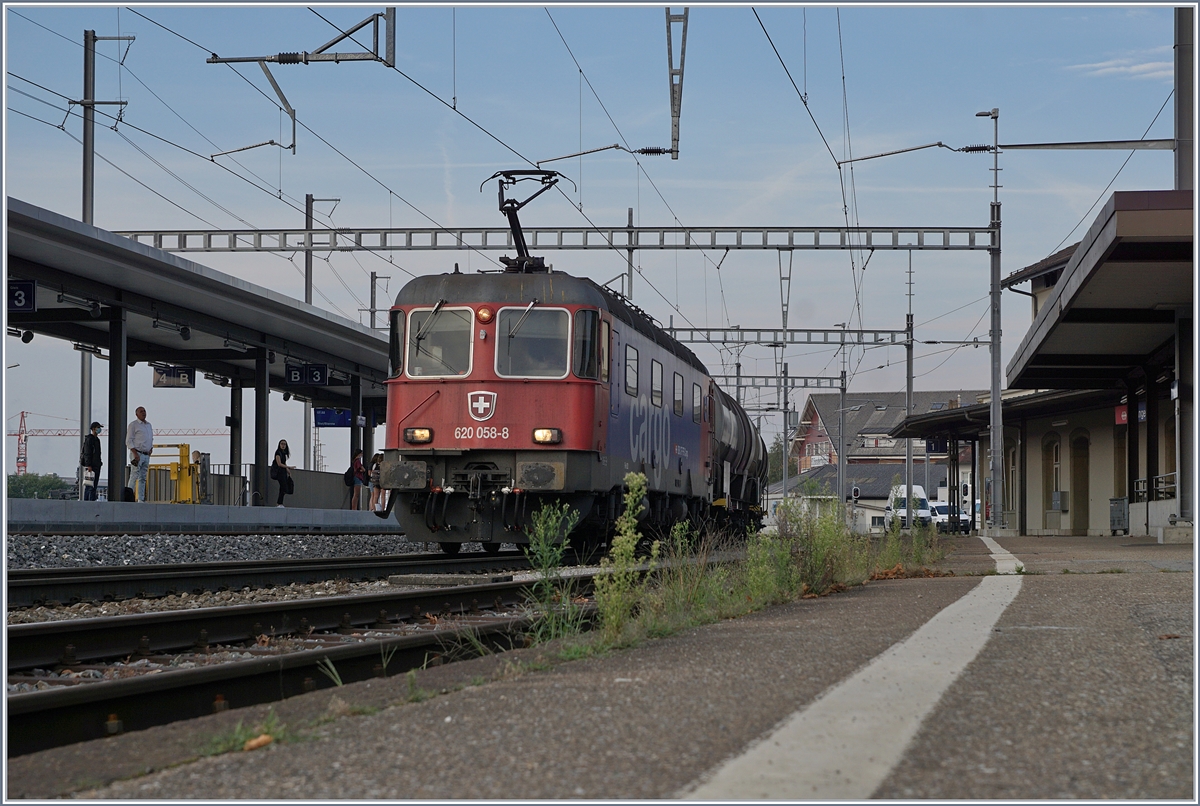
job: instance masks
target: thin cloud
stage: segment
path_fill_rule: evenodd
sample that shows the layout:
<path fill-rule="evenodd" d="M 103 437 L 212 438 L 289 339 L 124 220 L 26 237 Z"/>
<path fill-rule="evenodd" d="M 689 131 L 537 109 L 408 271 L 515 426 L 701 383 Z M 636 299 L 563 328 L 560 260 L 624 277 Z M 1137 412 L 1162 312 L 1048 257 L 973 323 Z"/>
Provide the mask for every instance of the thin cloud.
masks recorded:
<path fill-rule="evenodd" d="M 1113 59 L 1101 62 L 1075 65 L 1070 65 L 1066 68 L 1092 77 L 1124 76 L 1135 79 L 1174 79 L 1174 65 L 1172 61 L 1155 61 L 1147 60 L 1146 55 Z"/>

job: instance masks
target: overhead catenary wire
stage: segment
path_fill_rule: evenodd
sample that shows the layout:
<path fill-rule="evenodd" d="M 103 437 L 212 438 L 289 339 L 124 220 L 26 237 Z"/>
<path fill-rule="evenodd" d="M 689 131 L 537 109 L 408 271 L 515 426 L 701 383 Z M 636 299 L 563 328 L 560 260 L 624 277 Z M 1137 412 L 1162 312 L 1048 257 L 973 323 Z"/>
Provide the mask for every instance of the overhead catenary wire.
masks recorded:
<path fill-rule="evenodd" d="M 113 120 L 114 124 L 111 128 L 128 143 L 163 170 L 203 198 L 216 206 L 224 212 L 252 229 L 256 228 L 244 219 L 216 202 L 193 186 L 168 169 L 160 162 L 143 150 L 117 129 L 118 119 L 100 110 L 95 110 L 100 114 Z M 108 159 L 98 153 L 102 160 L 151 193 L 212 228 L 217 230 L 218 226 L 154 189 Z M 124 125 L 203 159 L 204 156 L 172 141 L 168 140 L 123 120 Z M 9 75 L 68 101 L 68 97 L 49 88 L 16 74 L 10 72 Z M 61 130 L 77 142 L 82 142 L 67 130 L 64 126 L 54 124 L 13 109 L 16 113 Z M 351 318 L 324 293 L 317 288 L 318 294 L 333 308 L 347 318 Z M 14 91 L 57 109 L 55 105 L 10 86 Z M 73 112 L 68 106 L 67 117 L 80 117 L 79 113 Z M 351 296 L 357 303 L 362 304 L 361 300 L 351 292 Z M 336 277 L 341 280 L 340 275 L 333 269 Z M 298 269 L 302 277 L 304 273 L 302 269 Z"/>
<path fill-rule="evenodd" d="M 625 150 L 633 156 L 638 169 L 638 176 L 644 175 L 678 226 L 683 226 L 682 222 L 643 165 L 592 84 L 572 50 L 564 35 L 554 19 L 548 8 L 543 7 L 546 14 L 581 76 L 612 126 L 624 144 Z M 720 264 L 712 260 L 705 249 L 701 248 L 701 253 L 707 261 L 717 268 L 719 285 L 722 298 L 722 305 L 726 323 L 729 324 L 728 309 L 724 294 L 723 283 L 720 273 Z M 655 287 L 647 281 L 660 297 L 677 313 L 687 321 L 692 324 L 679 308 L 677 303 L 673 303 Z M 634 267 L 638 274 L 645 278 L 645 274 L 640 267 Z M 585 214 L 585 218 L 595 228 L 595 224 Z M 686 241 L 691 242 L 691 236 L 688 232 Z M 566 192 L 560 191 L 564 196 Z M 583 214 L 581 208 L 579 212 Z"/>
<path fill-rule="evenodd" d="M 211 228 L 216 229 L 216 225 L 151 187 L 97 151 L 95 155 L 104 162 L 152 194 Z M 61 131 L 81 146 L 83 142 L 62 125 L 53 123 L 8 106 L 8 111 L 30 119 Z M 341 308 L 335 303 L 318 287 L 314 286 L 314 291 L 335 311 L 348 319 L 352 318 Z M 287 261 L 293 266 L 303 278 L 305 271 L 284 255 L 276 256 Z"/>
<path fill-rule="evenodd" d="M 124 57 L 119 61 L 97 50 L 97 55 L 117 64 L 157 100 L 189 128 L 215 149 L 221 151 L 220 147 L 196 127 L 149 86 L 126 64 Z M 57 37 L 66 41 L 82 49 L 83 44 L 28 17 L 10 8 L 9 12 Z M 267 181 L 246 166 L 235 159 L 230 160 L 263 183 Z M 154 22 L 132 9 L 126 9 L 149 21 Z M 129 55 L 127 48 L 125 56 Z"/>
<path fill-rule="evenodd" d="M 518 151 L 513 147 L 507 143 L 478 123 L 453 106 L 448 104 L 434 93 L 398 68 L 393 65 L 391 69 L 396 72 L 416 86 L 432 98 L 448 108 L 453 112 L 458 115 L 492 139 L 504 147 L 531 166 L 536 166 L 536 163 Z M 677 304 L 671 302 L 645 275 L 639 266 L 634 268 L 652 290 L 657 294 L 690 324 L 694 325 L 679 309 Z M 365 46 L 351 35 L 330 20 L 319 13 L 315 9 L 309 8 L 312 13 L 321 19 L 333 28 L 344 35 L 366 50 Z M 596 232 L 600 234 L 604 237 L 608 247 L 619 254 L 620 250 L 603 232 L 590 218 L 588 215 L 581 210 L 579 212 Z M 569 201 L 569 199 L 561 188 L 557 188 L 559 192 Z M 584 74 L 580 66 L 580 70 L 584 77 L 585 82 L 587 81 L 586 74 Z M 628 148 L 628 142 L 622 134 L 621 136 Z M 408 202 L 397 194 L 395 195 L 407 204 Z M 610 121 L 612 121 L 615 129 L 616 127 L 615 121 L 609 116 Z M 641 168 L 641 163 L 637 159 L 635 154 L 635 160 L 638 164 Z M 647 175 L 647 178 L 653 186 L 653 180 Z M 494 264 L 497 262 L 490 258 L 486 258 Z M 660 199 L 662 197 L 661 192 L 659 192 Z M 571 207 L 576 208 L 572 202 Z M 642 168 L 642 173 L 645 173 L 644 168 Z M 663 198 L 664 204 L 666 204 L 665 198 Z M 674 219 L 678 222 L 678 216 Z M 597 95 L 598 102 L 600 100 Z M 655 186 L 656 191 L 659 190 Z M 667 209 L 670 209 L 669 204 Z M 607 116 L 607 109 L 605 111 Z M 618 128 L 618 135 L 620 133 Z M 602 101 L 601 105 L 603 109 Z"/>
<path fill-rule="evenodd" d="M 395 191 L 322 136 L 297 116 L 296 122 L 308 132 L 341 157 L 393 196 L 436 227 L 450 233 L 449 229 Z M 206 53 L 214 53 L 211 49 L 205 47 L 135 10 L 129 9 L 139 16 L 155 25 L 189 43 Z M 282 109 L 278 103 L 236 69 L 234 64 L 226 64 L 240 78 L 252 87 L 278 109 Z M 471 245 L 463 243 L 463 248 L 477 253 L 485 260 L 499 267 L 499 263 Z M 314 10 L 312 12 L 339 31 L 342 30 Z M 380 259 L 392 266 L 396 264 L 380 256 Z M 294 208 L 303 214 L 303 209 L 298 207 Z M 436 94 L 428 93 L 432 96 L 436 98 Z M 396 70 L 403 75 L 402 71 Z M 365 48 L 362 44 L 357 43 L 361 46 Z"/>
<path fill-rule="evenodd" d="M 853 155 L 851 139 L 842 30 L 840 16 L 840 9 L 835 9 L 837 22 L 843 113 L 843 137 L 846 156 L 852 159 Z M 843 199 L 843 210 L 846 227 L 850 229 L 851 210 L 852 208 L 855 227 L 859 224 L 856 190 L 853 165 L 850 166 L 849 175 L 850 192 L 847 204 L 846 176 L 840 163 L 838 167 Z M 865 269 L 860 275 L 856 270 L 853 243 L 851 243 L 848 255 L 850 262 L 852 286 L 854 290 L 854 302 L 851 317 L 856 312 L 860 330 L 863 326 L 862 305 L 862 287 L 865 282 Z M 851 381 L 865 354 L 860 352 L 859 360 L 848 374 L 847 382 Z M 861 255 L 861 245 L 859 251 Z"/>
<path fill-rule="evenodd" d="M 219 167 L 223 170 L 277 199 L 280 198 L 273 188 L 266 187 L 240 174 L 226 166 L 214 161 L 210 157 L 181 144 L 122 119 L 121 125 L 139 132 Z M 9 70 L 8 75 L 43 90 L 64 100 L 71 101 L 70 96 L 65 95 L 13 72 Z M 96 114 L 118 123 L 118 118 L 100 109 L 95 109 Z M 285 200 L 279 200 L 303 215 L 303 209 L 296 207 Z M 78 113 L 68 112 L 74 116 L 81 117 Z"/>
<path fill-rule="evenodd" d="M 801 101 L 821 140 L 834 163 L 839 175 L 839 183 L 842 199 L 843 212 L 849 228 L 849 218 L 850 202 L 847 196 L 846 181 L 841 166 L 809 105 L 807 94 L 801 91 L 756 9 L 752 7 L 752 11 L 797 96 Z M 855 290 L 855 303 L 851 313 L 858 312 L 859 323 L 861 328 L 861 295 L 858 281 L 855 275 L 853 249 L 850 250 L 852 284 Z M 846 108 L 845 97 L 844 65 L 842 70 L 844 110 Z M 838 18 L 839 40 L 839 54 L 841 51 L 840 11 Z M 848 139 L 848 119 L 847 117 L 846 135 Z M 828 369 L 828 363 L 822 370 Z"/>
<path fill-rule="evenodd" d="M 152 194 L 176 208 L 212 228 L 216 228 L 216 225 L 151 187 L 122 168 L 97 151 L 95 156 Z M 50 122 L 8 106 L 8 111 L 35 121 L 61 131 L 77 143 L 82 146 L 82 140 L 66 130 L 64 126 Z"/>
<path fill-rule="evenodd" d="M 1057 245 L 1050 251 L 1050 255 L 1060 250 L 1067 241 L 1089 217 L 1095 208 L 1104 197 L 1137 151 L 1131 149 L 1130 153 L 1112 178 L 1078 222 Z M 1172 89 L 1140 139 L 1144 140 L 1152 127 L 1164 110 L 1166 106 L 1174 95 L 1174 89 Z"/>

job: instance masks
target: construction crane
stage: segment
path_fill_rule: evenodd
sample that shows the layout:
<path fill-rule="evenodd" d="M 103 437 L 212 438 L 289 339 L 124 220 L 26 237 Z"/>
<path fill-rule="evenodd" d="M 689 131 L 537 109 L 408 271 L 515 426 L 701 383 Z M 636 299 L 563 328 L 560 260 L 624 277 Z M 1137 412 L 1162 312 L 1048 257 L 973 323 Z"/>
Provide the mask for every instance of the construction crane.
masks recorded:
<path fill-rule="evenodd" d="M 17 437 L 16 475 L 25 475 L 27 471 L 27 438 L 37 436 L 82 438 L 78 428 L 27 428 L 26 417 L 32 412 L 23 411 L 19 413 L 19 430 L 6 432 L 8 437 Z M 229 436 L 229 429 L 155 429 L 155 437 L 186 437 Z"/>

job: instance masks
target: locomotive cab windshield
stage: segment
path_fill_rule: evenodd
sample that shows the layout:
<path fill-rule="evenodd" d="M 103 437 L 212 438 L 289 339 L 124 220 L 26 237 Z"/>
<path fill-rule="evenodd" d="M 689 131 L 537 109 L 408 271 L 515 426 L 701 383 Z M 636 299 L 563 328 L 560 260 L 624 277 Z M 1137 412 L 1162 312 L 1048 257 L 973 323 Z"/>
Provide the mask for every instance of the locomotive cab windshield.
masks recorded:
<path fill-rule="evenodd" d="M 562 309 L 535 308 L 531 305 L 526 308 L 501 308 L 497 320 L 496 373 L 502 377 L 522 377 L 563 378 L 567 375 L 569 339 L 569 313 Z"/>
<path fill-rule="evenodd" d="M 469 308 L 445 308 L 439 307 L 413 311 L 410 315 L 407 370 L 410 377 L 455 377 L 469 375 L 472 358 L 472 333 L 473 311 Z"/>

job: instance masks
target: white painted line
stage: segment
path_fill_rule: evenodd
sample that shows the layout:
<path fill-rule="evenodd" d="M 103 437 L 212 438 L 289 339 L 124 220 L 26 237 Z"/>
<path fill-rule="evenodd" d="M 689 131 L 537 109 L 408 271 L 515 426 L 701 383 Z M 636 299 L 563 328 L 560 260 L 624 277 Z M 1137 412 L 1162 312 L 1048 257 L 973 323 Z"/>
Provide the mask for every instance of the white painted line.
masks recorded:
<path fill-rule="evenodd" d="M 1018 566 L 1023 568 L 1023 564 L 1019 560 L 990 537 L 980 536 L 980 540 L 986 545 L 996 563 L 996 569 L 998 574 L 1011 574 L 1017 572 Z"/>
<path fill-rule="evenodd" d="M 1023 582 L 1020 576 L 985 576 L 977 587 L 931 619 L 908 638 L 885 651 L 852 676 L 826 692 L 805 709 L 791 716 L 772 734 L 701 780 L 701 784 L 679 794 L 684 799 L 716 801 L 747 800 L 859 800 L 869 798 L 888 775 L 943 694 L 985 645 L 999 617 L 1016 596 Z"/>

